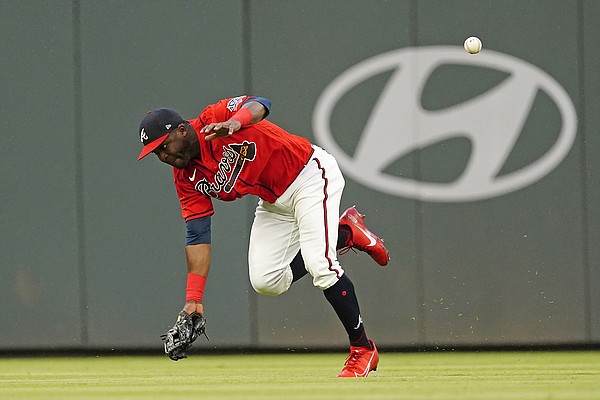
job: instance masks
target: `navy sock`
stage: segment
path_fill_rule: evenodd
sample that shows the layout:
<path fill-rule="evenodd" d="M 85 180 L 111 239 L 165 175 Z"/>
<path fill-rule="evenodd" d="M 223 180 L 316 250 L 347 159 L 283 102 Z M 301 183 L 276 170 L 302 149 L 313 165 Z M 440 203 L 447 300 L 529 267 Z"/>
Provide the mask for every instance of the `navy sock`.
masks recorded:
<path fill-rule="evenodd" d="M 360 314 L 359 304 L 355 293 L 354 286 L 346 273 L 333 286 L 323 291 L 325 296 L 334 309 L 348 334 L 351 346 L 362 347 L 373 349 L 367 335 Z"/>

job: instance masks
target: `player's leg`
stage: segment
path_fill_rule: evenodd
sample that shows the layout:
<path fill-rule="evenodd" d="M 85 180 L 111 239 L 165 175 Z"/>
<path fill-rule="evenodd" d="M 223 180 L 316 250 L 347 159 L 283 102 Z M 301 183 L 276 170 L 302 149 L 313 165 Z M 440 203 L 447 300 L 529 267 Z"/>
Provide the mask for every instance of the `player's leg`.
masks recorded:
<path fill-rule="evenodd" d="M 309 164 L 313 171 L 312 177 L 304 182 L 295 202 L 295 212 L 300 232 L 300 243 L 303 258 L 306 268 L 313 277 L 313 284 L 324 291 L 325 297 L 334 309 L 346 331 L 355 357 L 348 358 L 356 361 L 351 372 L 358 371 L 359 375 L 364 376 L 377 367 L 378 357 L 377 352 L 365 331 L 354 286 L 337 259 L 336 249 L 338 240 L 339 208 L 344 182 L 342 175 L 333 157 L 321 150 L 315 152 L 315 157 Z"/>
<path fill-rule="evenodd" d="M 326 297 L 335 310 L 347 332 L 352 346 L 371 347 L 365 332 L 354 287 L 349 277 L 344 275 L 344 271 L 337 258 L 337 249 L 339 221 L 339 207 L 344 186 L 344 179 L 333 157 L 320 149 L 308 166 L 314 170 L 311 178 L 306 180 L 298 194 L 295 204 L 295 212 L 300 232 L 300 244 L 305 267 L 313 277 L 313 284 L 323 290 Z"/>
<path fill-rule="evenodd" d="M 271 204 L 260 200 L 256 210 L 250 236 L 250 241 L 248 257 L 250 282 L 255 290 L 261 294 L 275 296 L 287 291 L 293 280 L 293 275 L 290 264 L 300 249 L 298 229 L 293 214 L 275 204 Z"/>
<path fill-rule="evenodd" d="M 301 256 L 307 270 L 313 278 L 313 284 L 323 290 L 334 285 L 344 273 L 343 269 L 338 261 L 336 248 L 338 235 L 339 205 L 344 185 L 344 180 L 332 156 L 322 150 L 317 148 L 313 157 L 304 169 L 300 178 L 301 184 L 294 191 L 294 196 L 289 199 L 282 199 L 293 209 L 300 235 Z M 294 262 L 299 261 L 298 257 Z"/>

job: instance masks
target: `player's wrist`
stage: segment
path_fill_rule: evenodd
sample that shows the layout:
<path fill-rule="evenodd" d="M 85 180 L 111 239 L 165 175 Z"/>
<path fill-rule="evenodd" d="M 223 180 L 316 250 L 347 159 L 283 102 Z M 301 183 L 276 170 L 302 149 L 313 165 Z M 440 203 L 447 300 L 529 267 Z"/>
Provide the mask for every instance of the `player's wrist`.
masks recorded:
<path fill-rule="evenodd" d="M 186 303 L 191 302 L 202 303 L 204 291 L 206 283 L 206 277 L 202 275 L 194 273 L 188 273 L 187 277 L 186 292 Z"/>
<path fill-rule="evenodd" d="M 200 315 L 204 316 L 204 311 L 203 304 L 195 301 L 186 301 L 185 306 L 184 304 L 183 311 L 186 313 L 190 315 L 196 313 L 200 314 Z"/>
<path fill-rule="evenodd" d="M 252 123 L 253 117 L 252 112 L 248 109 L 246 108 L 242 108 L 236 112 L 230 119 L 240 122 L 242 128 L 248 126 Z"/>

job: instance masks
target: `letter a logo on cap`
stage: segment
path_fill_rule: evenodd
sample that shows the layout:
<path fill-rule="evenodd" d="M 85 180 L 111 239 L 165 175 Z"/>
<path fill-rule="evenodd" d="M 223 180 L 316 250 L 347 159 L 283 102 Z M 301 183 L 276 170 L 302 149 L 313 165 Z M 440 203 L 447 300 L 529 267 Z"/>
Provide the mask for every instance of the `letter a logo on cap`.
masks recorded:
<path fill-rule="evenodd" d="M 147 134 L 145 133 L 144 128 L 143 128 L 140 133 L 140 139 L 143 144 L 144 140 L 147 140 L 148 138 Z"/>

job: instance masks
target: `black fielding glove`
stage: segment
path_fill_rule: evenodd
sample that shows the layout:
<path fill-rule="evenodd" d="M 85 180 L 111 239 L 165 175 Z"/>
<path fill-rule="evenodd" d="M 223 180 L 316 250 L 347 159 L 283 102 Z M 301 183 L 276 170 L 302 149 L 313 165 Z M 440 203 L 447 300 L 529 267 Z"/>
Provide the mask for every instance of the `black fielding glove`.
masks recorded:
<path fill-rule="evenodd" d="M 202 334 L 209 340 L 205 330 L 206 320 L 202 315 L 196 312 L 189 314 L 182 310 L 178 315 L 177 321 L 167 333 L 161 336 L 164 342 L 164 349 L 167 356 L 174 361 L 187 358 L 186 351 L 191 347 L 193 342 Z"/>

